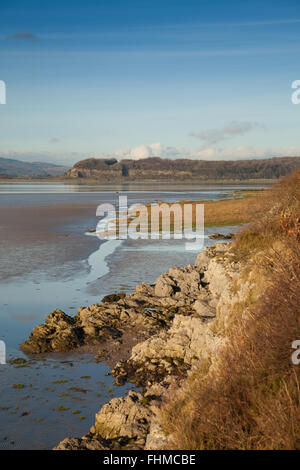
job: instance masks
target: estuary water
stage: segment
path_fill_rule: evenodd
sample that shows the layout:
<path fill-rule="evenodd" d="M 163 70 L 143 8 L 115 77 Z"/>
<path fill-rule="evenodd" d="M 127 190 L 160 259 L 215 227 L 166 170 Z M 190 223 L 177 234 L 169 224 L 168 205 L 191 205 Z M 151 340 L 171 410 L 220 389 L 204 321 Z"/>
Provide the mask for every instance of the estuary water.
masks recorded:
<path fill-rule="evenodd" d="M 44 355 L 32 358 L 28 365 L 14 359 L 28 358 L 19 349 L 20 343 L 26 339 L 34 327 L 43 322 L 48 313 L 58 307 L 70 315 L 75 314 L 78 307 L 100 302 L 104 295 L 121 291 L 131 293 L 142 280 L 151 283 L 172 265 L 185 265 L 194 262 L 198 252 L 185 250 L 185 240 L 100 240 L 91 233 L 97 226 L 96 208 L 101 203 L 111 203 L 117 206 L 119 195 L 127 196 L 129 205 L 136 203 L 152 203 L 158 201 L 174 202 L 181 200 L 215 200 L 230 197 L 237 189 L 256 189 L 262 186 L 248 185 L 180 185 L 140 184 L 88 186 L 53 183 L 0 183 L 0 339 L 6 343 L 6 364 L 0 364 L 0 449 L 50 449 L 63 438 L 69 436 L 80 436 L 88 432 L 94 421 L 94 415 L 111 397 L 123 395 L 132 385 L 118 387 L 113 385 L 113 380 L 108 374 L 110 370 L 105 363 L 96 363 L 93 356 L 86 353 L 63 354 L 55 357 Z M 214 228 L 205 231 L 205 246 L 215 243 L 207 237 L 215 231 L 235 231 L 238 227 Z"/>

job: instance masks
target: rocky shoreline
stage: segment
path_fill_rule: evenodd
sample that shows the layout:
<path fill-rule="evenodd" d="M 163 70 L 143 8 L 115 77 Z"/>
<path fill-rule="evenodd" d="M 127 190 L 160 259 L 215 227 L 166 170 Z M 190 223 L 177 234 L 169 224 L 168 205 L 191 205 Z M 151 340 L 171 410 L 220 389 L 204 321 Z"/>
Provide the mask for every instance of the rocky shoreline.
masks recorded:
<path fill-rule="evenodd" d="M 54 448 L 59 450 L 142 449 L 161 449 L 168 445 L 169 436 L 165 435 L 159 423 L 160 407 L 169 391 L 183 386 L 193 370 L 203 363 L 209 364 L 208 371 L 218 368 L 220 352 L 227 340 L 221 329 L 230 321 L 233 304 L 242 302 L 247 296 L 251 287 L 251 273 L 246 282 L 240 280 L 241 264 L 234 259 L 230 242 L 216 244 L 207 248 L 196 257 L 195 266 L 171 267 L 168 272 L 161 274 L 153 285 L 143 283 L 137 286 L 134 293 L 124 296 L 107 298 L 105 302 L 79 309 L 75 317 L 70 317 L 60 310 L 56 310 L 47 317 L 44 324 L 36 327 L 21 347 L 25 353 L 37 353 L 69 351 L 79 348 L 89 348 L 96 353 L 97 360 L 103 360 L 112 364 L 117 360 L 112 370 L 116 384 L 133 383 L 140 391 L 130 391 L 127 396 L 113 399 L 96 414 L 95 423 L 88 434 L 80 438 L 66 438 Z M 240 287 L 232 289 L 233 283 Z"/>

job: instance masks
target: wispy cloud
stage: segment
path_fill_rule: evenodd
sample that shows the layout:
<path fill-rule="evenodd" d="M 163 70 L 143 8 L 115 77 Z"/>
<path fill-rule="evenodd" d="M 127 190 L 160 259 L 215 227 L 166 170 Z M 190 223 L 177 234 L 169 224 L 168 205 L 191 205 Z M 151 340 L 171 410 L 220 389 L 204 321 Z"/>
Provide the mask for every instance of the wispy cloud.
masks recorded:
<path fill-rule="evenodd" d="M 156 36 L 163 37 L 174 37 L 185 38 L 194 37 L 195 32 L 207 38 L 208 31 L 213 35 L 217 34 L 214 28 L 233 27 L 248 27 L 280 25 L 291 25 L 300 23 L 300 18 L 288 18 L 286 19 L 275 19 L 265 20 L 232 22 L 228 21 L 205 22 L 179 23 L 169 24 L 161 28 L 161 25 L 143 25 L 142 27 L 138 25 L 127 27 L 116 27 L 101 31 L 97 30 L 93 31 L 89 30 L 84 31 L 57 31 L 42 33 L 38 36 L 25 31 L 19 31 L 8 37 L 14 39 L 31 39 L 35 38 L 50 39 L 106 39 L 119 37 L 124 38 L 149 35 L 152 37 L 154 32 Z M 224 34 L 222 30 L 221 34 Z"/>
<path fill-rule="evenodd" d="M 28 41 L 36 41 L 39 39 L 37 35 L 34 34 L 27 31 L 24 31 L 20 30 L 22 31 L 17 31 L 17 32 L 7 37 L 7 39 L 13 40 Z"/>
<path fill-rule="evenodd" d="M 129 47 L 130 46 L 115 49 L 102 47 L 104 49 L 93 50 L 87 49 L 75 50 L 71 48 L 56 49 L 47 49 L 47 56 L 62 57 L 72 56 L 79 57 L 90 57 L 95 59 L 103 57 L 120 57 L 127 56 L 139 58 L 149 57 L 159 58 L 170 57 L 179 58 L 208 57 L 231 57 L 262 56 L 292 54 L 300 54 L 300 47 L 296 45 L 291 45 L 286 47 L 259 47 L 235 49 L 220 49 L 216 50 L 192 49 L 175 50 L 167 49 L 148 49 L 142 47 L 138 49 Z M 45 50 L 31 50 L 27 51 L 21 50 L 10 50 L 0 49 L 1 55 L 16 56 L 45 56 Z"/>
<path fill-rule="evenodd" d="M 256 123 L 250 122 L 248 121 L 244 122 L 232 121 L 227 125 L 222 128 L 216 129 L 209 129 L 198 132 L 190 132 L 189 136 L 199 139 L 203 142 L 203 147 L 205 148 L 223 141 L 234 137 L 243 135 L 250 131 L 254 128 L 260 126 Z"/>
<path fill-rule="evenodd" d="M 276 19 L 251 21 L 239 22 L 229 24 L 232 26 L 258 26 L 263 25 L 261 26 L 275 25 L 296 24 L 300 23 L 300 19 L 298 18 L 292 18 L 288 19 Z"/>

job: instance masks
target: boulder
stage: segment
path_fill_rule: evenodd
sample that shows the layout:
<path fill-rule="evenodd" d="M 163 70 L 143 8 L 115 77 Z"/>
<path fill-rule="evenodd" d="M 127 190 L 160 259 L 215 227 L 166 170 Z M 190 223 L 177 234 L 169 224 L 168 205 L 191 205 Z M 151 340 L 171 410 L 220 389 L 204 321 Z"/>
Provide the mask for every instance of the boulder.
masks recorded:
<path fill-rule="evenodd" d="M 30 335 L 28 340 L 21 344 L 21 347 L 24 352 L 33 353 L 43 353 L 57 350 L 62 352 L 71 350 L 83 344 L 83 336 L 84 336 L 82 328 L 78 327 L 75 320 L 60 310 L 56 309 L 46 317 L 45 324 L 37 326 Z"/>
<path fill-rule="evenodd" d="M 176 287 L 175 283 L 167 276 L 165 275 L 161 275 L 157 280 L 155 284 L 155 295 L 159 297 L 167 297 L 172 296 L 175 291 L 175 287 Z"/>
<path fill-rule="evenodd" d="M 82 438 L 67 438 L 60 442 L 53 450 L 72 450 L 70 451 L 79 450 L 105 450 L 109 449 L 109 447 L 105 447 L 100 441 L 95 439 L 84 437 Z"/>
<path fill-rule="evenodd" d="M 216 316 L 216 312 L 215 308 L 214 308 L 205 302 L 204 302 L 201 300 L 197 300 L 192 306 L 193 308 L 199 316 L 204 317 L 212 318 Z"/>
<path fill-rule="evenodd" d="M 234 238 L 234 234 L 232 233 L 224 234 L 218 233 L 214 233 L 209 236 L 210 239 L 219 240 L 230 240 Z"/>
<path fill-rule="evenodd" d="M 125 438 L 137 440 L 145 440 L 149 427 L 152 414 L 149 408 L 143 405 L 143 396 L 141 393 L 130 391 L 126 397 L 122 398 L 113 398 L 108 404 L 104 405 L 96 415 L 96 419 L 94 427 L 94 432 L 96 437 L 99 436 L 104 439 L 119 438 Z"/>

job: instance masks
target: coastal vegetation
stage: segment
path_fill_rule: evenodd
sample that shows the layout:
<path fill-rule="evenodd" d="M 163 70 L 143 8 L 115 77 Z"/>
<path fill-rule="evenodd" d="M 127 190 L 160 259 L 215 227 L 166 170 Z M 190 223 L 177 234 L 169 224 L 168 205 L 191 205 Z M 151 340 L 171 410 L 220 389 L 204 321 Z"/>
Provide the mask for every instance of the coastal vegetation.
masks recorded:
<path fill-rule="evenodd" d="M 292 342 L 300 338 L 300 172 L 295 172 L 265 192 L 259 200 L 260 218 L 249 214 L 252 223 L 238 234 L 232 246 L 234 258 L 243 264 L 241 276 L 246 283 L 250 271 L 255 273 L 253 288 L 247 299 L 236 307 L 236 312 L 232 312 L 231 322 L 218 332 L 229 339 L 222 353 L 221 365 L 213 371 L 204 361 L 191 375 L 184 390 L 178 391 L 174 400 L 174 392 L 166 401 L 161 413 L 161 423 L 166 433 L 171 436 L 168 447 L 174 449 L 300 449 L 300 366 L 292 363 Z"/>
<path fill-rule="evenodd" d="M 133 210 L 134 216 L 130 212 L 127 221 L 128 227 L 135 218 L 140 218 L 141 226 L 139 231 L 144 231 L 151 232 L 153 226 L 157 227 L 160 233 L 168 222 L 171 234 L 175 228 L 182 227 L 184 210 L 185 205 L 191 205 L 191 212 L 187 219 L 184 215 L 184 222 L 185 226 L 190 226 L 194 229 L 199 228 L 197 225 L 196 207 L 199 203 L 204 205 L 204 227 L 210 227 L 237 226 L 242 225 L 262 216 L 264 212 L 264 207 L 261 203 L 261 198 L 264 194 L 264 190 L 240 190 L 235 192 L 227 198 L 213 201 L 208 201 L 202 200 L 198 201 L 186 200 L 181 200 L 175 203 L 166 203 L 158 200 L 155 204 L 141 205 L 140 209 Z M 115 223 L 115 229 L 117 236 L 119 233 L 119 224 L 123 229 L 124 223 L 124 218 L 117 212 Z M 162 209 L 167 206 L 170 212 L 164 212 L 164 223 L 162 213 L 157 213 L 155 209 Z M 95 232 L 95 229 L 88 229 L 86 233 Z M 179 207 L 179 213 L 175 207 Z M 180 213 L 179 220 L 177 216 Z"/>
<path fill-rule="evenodd" d="M 195 228 L 196 218 L 195 204 L 199 203 L 204 203 L 204 223 L 205 227 L 237 226 L 248 223 L 256 217 L 260 217 L 263 213 L 263 208 L 260 202 L 262 196 L 264 192 L 263 190 L 246 190 L 241 191 L 235 192 L 233 196 L 228 198 L 214 201 L 189 201 L 183 200 L 178 202 L 182 206 L 189 203 L 193 205 L 192 222 L 193 229 Z"/>

